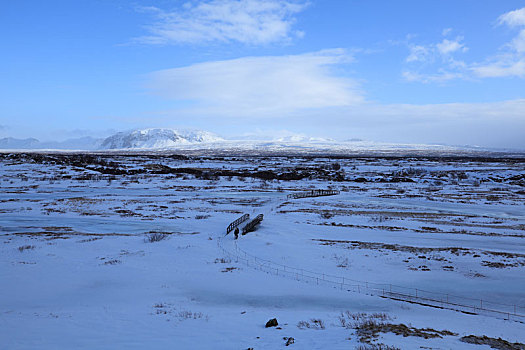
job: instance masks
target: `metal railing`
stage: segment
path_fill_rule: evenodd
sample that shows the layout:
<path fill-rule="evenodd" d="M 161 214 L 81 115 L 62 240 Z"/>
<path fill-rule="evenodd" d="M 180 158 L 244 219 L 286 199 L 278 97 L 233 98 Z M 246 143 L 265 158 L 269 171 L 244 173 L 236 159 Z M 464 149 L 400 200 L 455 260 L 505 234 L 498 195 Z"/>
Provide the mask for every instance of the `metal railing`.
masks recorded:
<path fill-rule="evenodd" d="M 255 256 L 239 248 L 235 240 L 231 251 L 223 247 L 223 239 L 219 238 L 217 242 L 219 248 L 224 254 L 237 262 L 267 273 L 283 277 L 314 284 L 328 286 L 349 292 L 354 292 L 377 296 L 394 300 L 418 304 L 425 306 L 451 310 L 471 314 L 481 314 L 525 323 L 525 305 L 499 303 L 490 300 L 466 297 L 445 293 L 429 291 L 424 289 L 400 286 L 388 283 L 380 283 L 356 280 L 343 276 L 338 276 L 316 272 L 305 269 L 288 266 Z M 312 190 L 312 191 L 289 194 L 286 198 L 301 198 L 334 195 L 341 193 L 336 190 Z M 249 218 L 249 214 L 245 214 L 228 226 L 229 232 Z"/>
<path fill-rule="evenodd" d="M 263 218 L 263 214 L 260 214 L 258 215 L 242 229 L 242 235 L 245 235 L 250 232 L 255 230 L 255 227 L 262 222 Z"/>
<path fill-rule="evenodd" d="M 239 225 L 243 222 L 249 219 L 250 215 L 248 214 L 244 214 L 244 215 L 240 217 L 228 225 L 226 232 L 226 234 L 228 234 L 232 231 Z"/>
<path fill-rule="evenodd" d="M 325 196 L 336 195 L 337 195 L 341 192 L 337 190 L 329 190 L 317 189 L 319 190 L 314 190 L 303 192 L 289 194 L 287 197 L 289 199 L 295 199 L 311 197 Z"/>
<path fill-rule="evenodd" d="M 224 249 L 222 239 L 218 239 L 218 245 L 223 254 L 237 262 L 267 273 L 304 282 L 327 286 L 346 291 L 373 295 L 394 300 L 413 303 L 437 308 L 446 309 L 472 314 L 481 314 L 525 323 L 525 306 L 499 303 L 484 299 L 464 297 L 445 293 L 435 292 L 417 288 L 405 287 L 387 283 L 378 283 L 356 280 L 343 276 L 337 276 L 284 265 L 254 256 L 238 247 L 235 241 L 232 250 Z"/>

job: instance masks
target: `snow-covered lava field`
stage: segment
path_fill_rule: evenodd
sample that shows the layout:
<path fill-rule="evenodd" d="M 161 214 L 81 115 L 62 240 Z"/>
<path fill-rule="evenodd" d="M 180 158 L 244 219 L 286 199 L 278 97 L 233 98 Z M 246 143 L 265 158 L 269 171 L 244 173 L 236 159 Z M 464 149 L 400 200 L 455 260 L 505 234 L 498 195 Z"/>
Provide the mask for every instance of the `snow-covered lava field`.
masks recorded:
<path fill-rule="evenodd" d="M 341 349 L 525 349 L 525 157 L 419 155 L 414 157 L 379 156 L 225 155 L 22 153 L 1 153 L 0 164 L 0 349 Z M 226 235 L 228 224 L 245 214 L 265 216 L 256 230 L 234 239 L 234 232 Z M 335 195 L 295 199 L 288 195 L 319 189 L 334 190 Z M 264 327 L 273 317 L 279 325 Z"/>

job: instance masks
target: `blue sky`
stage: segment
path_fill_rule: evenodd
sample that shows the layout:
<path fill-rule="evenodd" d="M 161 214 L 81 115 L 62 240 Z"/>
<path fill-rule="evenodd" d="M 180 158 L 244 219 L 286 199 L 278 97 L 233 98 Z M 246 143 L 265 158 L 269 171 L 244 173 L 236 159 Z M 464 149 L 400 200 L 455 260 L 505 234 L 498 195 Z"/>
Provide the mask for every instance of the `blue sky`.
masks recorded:
<path fill-rule="evenodd" d="M 390 142 L 466 144 L 496 147 L 525 148 L 525 1 L 463 1 L 431 0 L 427 1 L 277 0 L 137 1 L 103 0 L 52 1 L 18 0 L 3 2 L 0 8 L 2 49 L 0 59 L 0 136 L 35 137 L 44 140 L 69 138 L 87 135 L 105 136 L 114 131 L 150 127 L 201 128 L 229 137 L 278 137 L 295 134 L 342 139 L 357 138 Z"/>

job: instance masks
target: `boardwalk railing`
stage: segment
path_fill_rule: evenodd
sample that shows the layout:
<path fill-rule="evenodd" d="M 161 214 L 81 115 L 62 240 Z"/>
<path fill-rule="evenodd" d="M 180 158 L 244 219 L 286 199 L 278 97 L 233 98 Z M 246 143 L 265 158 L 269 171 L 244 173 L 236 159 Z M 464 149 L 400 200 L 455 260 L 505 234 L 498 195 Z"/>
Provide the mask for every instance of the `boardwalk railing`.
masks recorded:
<path fill-rule="evenodd" d="M 250 215 L 248 214 L 244 214 L 244 215 L 240 217 L 228 225 L 226 232 L 228 232 L 225 234 L 229 234 L 232 231 L 239 225 L 245 221 L 249 219 Z"/>
<path fill-rule="evenodd" d="M 218 246 L 225 255 L 237 262 L 267 273 L 318 285 L 328 286 L 345 291 L 361 293 L 371 295 L 438 308 L 446 309 L 473 314 L 481 314 L 525 323 L 525 306 L 500 303 L 482 299 L 463 297 L 450 294 L 429 291 L 417 288 L 404 287 L 386 283 L 375 283 L 350 279 L 344 276 L 337 276 L 315 272 L 300 268 L 291 267 L 254 256 L 239 248 L 236 241 L 231 249 L 225 249 L 222 240 L 218 239 Z"/>
<path fill-rule="evenodd" d="M 252 231 L 254 231 L 255 227 L 262 222 L 263 218 L 263 214 L 260 214 L 258 215 L 242 229 L 242 235 L 244 235 Z"/>
<path fill-rule="evenodd" d="M 310 197 L 328 196 L 333 195 L 337 195 L 341 192 L 337 190 L 326 190 L 320 189 L 318 190 L 313 190 L 305 192 L 293 193 L 288 195 L 287 198 L 290 199 L 296 199 Z"/>

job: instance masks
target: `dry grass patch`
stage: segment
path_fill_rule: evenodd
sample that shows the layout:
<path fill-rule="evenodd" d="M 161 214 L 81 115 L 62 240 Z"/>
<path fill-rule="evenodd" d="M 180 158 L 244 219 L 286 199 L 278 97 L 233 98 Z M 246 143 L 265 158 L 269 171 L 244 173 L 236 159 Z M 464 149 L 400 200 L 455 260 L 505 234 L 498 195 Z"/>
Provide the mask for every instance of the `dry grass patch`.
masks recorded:
<path fill-rule="evenodd" d="M 507 350 L 525 350 L 525 344 L 516 342 L 515 343 L 511 343 L 503 339 L 499 338 L 494 338 L 483 336 L 468 335 L 461 338 L 460 337 L 460 341 L 471 344 L 482 345 L 489 345 L 492 349 Z"/>

